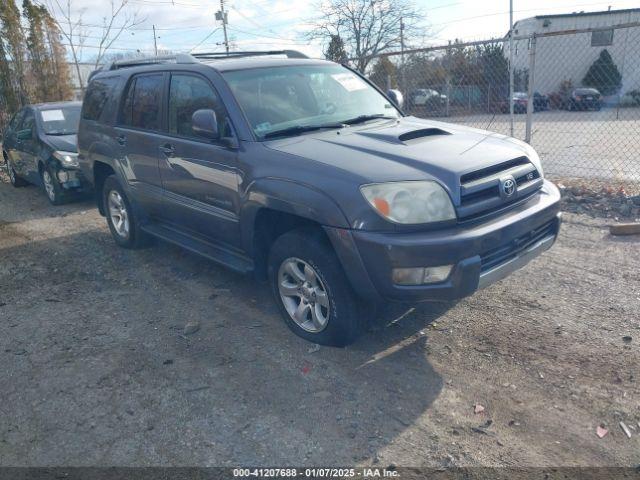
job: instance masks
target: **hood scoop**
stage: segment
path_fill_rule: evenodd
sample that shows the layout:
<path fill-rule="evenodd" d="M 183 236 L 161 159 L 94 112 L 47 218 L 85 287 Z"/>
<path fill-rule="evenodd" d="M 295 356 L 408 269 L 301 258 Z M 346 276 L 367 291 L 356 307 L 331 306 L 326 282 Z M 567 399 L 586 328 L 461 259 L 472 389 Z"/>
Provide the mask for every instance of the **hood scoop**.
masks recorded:
<path fill-rule="evenodd" d="M 423 129 L 415 130 L 401 134 L 398 138 L 400 141 L 407 144 L 414 143 L 413 141 L 428 137 L 444 135 L 450 135 L 451 133 L 443 130 L 439 128 L 427 128 Z"/>
<path fill-rule="evenodd" d="M 364 136 L 389 143 L 410 145 L 418 143 L 427 138 L 436 136 L 451 135 L 451 133 L 439 128 L 426 128 L 422 129 L 412 130 L 398 134 L 397 131 L 387 131 L 383 133 L 379 132 L 358 132 L 358 135 Z"/>

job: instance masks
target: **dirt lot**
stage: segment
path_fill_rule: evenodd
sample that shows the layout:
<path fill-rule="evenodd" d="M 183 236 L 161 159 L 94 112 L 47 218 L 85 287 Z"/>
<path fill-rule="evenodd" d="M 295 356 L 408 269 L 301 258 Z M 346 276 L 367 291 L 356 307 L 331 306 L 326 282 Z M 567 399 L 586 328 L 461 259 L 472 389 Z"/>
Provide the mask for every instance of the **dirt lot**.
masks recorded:
<path fill-rule="evenodd" d="M 290 333 L 279 317 L 266 287 L 163 242 L 140 252 L 116 248 L 102 219 L 89 201 L 53 208 L 35 187 L 17 189 L 0 182 L 0 465 L 317 465 L 486 466 L 633 465 L 640 464 L 640 254 L 640 238 L 610 238 L 601 220 L 567 214 L 558 244 L 551 251 L 505 281 L 456 304 L 422 305 L 414 310 L 392 305 L 373 320 L 371 330 L 351 348 L 318 350 Z M 182 334 L 185 323 L 199 320 L 202 329 L 191 335 Z M 629 440 L 617 423 L 622 420 L 635 428 Z M 603 422 L 610 432 L 599 440 L 596 427 Z M 485 412 L 474 414 L 474 404 L 484 405 Z"/>

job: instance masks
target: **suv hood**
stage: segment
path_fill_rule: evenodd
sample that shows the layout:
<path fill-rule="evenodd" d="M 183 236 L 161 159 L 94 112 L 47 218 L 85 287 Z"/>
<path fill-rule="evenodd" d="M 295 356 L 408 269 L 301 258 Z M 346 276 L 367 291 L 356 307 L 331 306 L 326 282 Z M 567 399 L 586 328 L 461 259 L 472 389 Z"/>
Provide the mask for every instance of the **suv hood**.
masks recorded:
<path fill-rule="evenodd" d="M 523 142 L 500 134 L 462 126 L 410 117 L 405 117 L 397 121 L 377 122 L 372 125 L 351 127 L 336 131 L 331 131 L 266 142 L 268 148 L 316 161 L 341 170 L 356 177 L 361 184 L 394 181 L 430 179 L 439 180 L 449 191 L 455 204 L 459 202 L 460 176 L 526 155 L 541 173 L 539 161 L 533 149 Z"/>
<path fill-rule="evenodd" d="M 45 135 L 46 140 L 49 145 L 55 150 L 60 151 L 73 152 L 73 153 L 77 152 L 77 135 Z"/>

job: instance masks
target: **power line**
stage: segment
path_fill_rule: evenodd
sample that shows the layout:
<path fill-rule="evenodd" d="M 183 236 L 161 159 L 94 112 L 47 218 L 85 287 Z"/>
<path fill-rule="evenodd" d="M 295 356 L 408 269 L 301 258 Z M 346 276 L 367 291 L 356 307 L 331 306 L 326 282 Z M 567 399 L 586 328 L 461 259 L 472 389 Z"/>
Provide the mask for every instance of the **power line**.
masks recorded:
<path fill-rule="evenodd" d="M 194 46 L 188 51 L 191 52 L 198 47 L 208 40 L 213 34 L 220 30 L 219 28 L 215 28 L 214 30 L 210 32 L 210 33 Z"/>

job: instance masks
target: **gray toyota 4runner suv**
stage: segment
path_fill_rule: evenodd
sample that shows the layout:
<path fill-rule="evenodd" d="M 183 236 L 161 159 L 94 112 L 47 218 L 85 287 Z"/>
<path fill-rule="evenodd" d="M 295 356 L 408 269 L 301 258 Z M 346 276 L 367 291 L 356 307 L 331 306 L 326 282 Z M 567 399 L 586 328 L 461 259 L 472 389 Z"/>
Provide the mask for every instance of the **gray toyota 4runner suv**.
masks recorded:
<path fill-rule="evenodd" d="M 412 302 L 461 298 L 502 278 L 550 247 L 557 237 L 560 222 L 558 189 L 544 178 L 539 157 L 528 144 L 496 133 L 405 116 L 379 89 L 355 71 L 332 62 L 309 59 L 294 51 L 186 55 L 116 63 L 94 74 L 86 91 L 78 137 L 80 167 L 95 189 L 98 205 L 118 245 L 129 249 L 141 246 L 152 236 L 173 242 L 233 269 L 269 280 L 286 323 L 298 335 L 318 344 L 345 345 L 353 341 L 364 326 L 360 306 L 380 301 Z"/>

